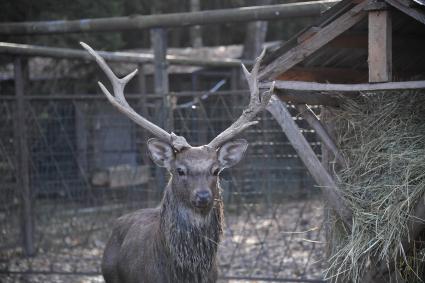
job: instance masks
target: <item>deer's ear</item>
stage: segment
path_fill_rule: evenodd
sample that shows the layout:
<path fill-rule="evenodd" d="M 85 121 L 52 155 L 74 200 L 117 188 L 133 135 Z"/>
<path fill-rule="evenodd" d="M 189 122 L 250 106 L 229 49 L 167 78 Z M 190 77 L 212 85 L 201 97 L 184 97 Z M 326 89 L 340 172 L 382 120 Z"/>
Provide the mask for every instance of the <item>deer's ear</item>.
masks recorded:
<path fill-rule="evenodd" d="M 170 167 L 171 161 L 174 160 L 174 152 L 172 146 L 167 143 L 166 143 L 154 138 L 152 138 L 148 140 L 147 144 L 149 153 L 151 158 L 157 165 L 161 167 L 166 167 L 168 170 Z"/>
<path fill-rule="evenodd" d="M 233 166 L 237 164 L 242 158 L 248 146 L 248 142 L 246 140 L 242 139 L 237 139 L 239 140 L 230 141 L 221 146 L 219 150 L 218 151 L 218 160 L 222 168 L 228 168 Z"/>

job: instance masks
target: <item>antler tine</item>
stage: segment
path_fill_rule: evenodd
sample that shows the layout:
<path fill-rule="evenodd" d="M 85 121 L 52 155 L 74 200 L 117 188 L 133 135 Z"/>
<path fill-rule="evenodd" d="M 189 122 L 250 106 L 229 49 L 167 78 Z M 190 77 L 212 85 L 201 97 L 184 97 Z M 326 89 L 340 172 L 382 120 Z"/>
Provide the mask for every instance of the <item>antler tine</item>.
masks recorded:
<path fill-rule="evenodd" d="M 258 84 L 258 73 L 261 62 L 265 54 L 265 50 L 264 48 L 260 55 L 256 60 L 251 72 L 247 70 L 244 64 L 241 65 L 244 74 L 248 84 L 250 92 L 250 101 L 248 106 L 243 112 L 241 116 L 229 127 L 212 140 L 208 145 L 209 147 L 214 148 L 218 148 L 225 142 L 233 138 L 242 132 L 249 127 L 258 123 L 258 121 L 252 121 L 258 113 L 265 109 L 270 100 L 273 93 L 274 89 L 275 82 L 272 83 L 271 87 L 260 95 Z"/>
<path fill-rule="evenodd" d="M 159 139 L 172 145 L 176 150 L 180 150 L 185 147 L 190 147 L 190 146 L 183 137 L 175 135 L 174 132 L 170 134 L 164 130 L 138 114 L 134 110 L 128 103 L 124 95 L 124 89 L 126 85 L 134 76 L 138 70 L 135 70 L 123 78 L 118 78 L 113 72 L 102 57 L 88 45 L 84 42 L 80 42 L 81 46 L 89 52 L 93 56 L 100 67 L 104 72 L 110 81 L 113 87 L 113 91 L 114 95 L 112 95 L 102 82 L 98 82 L 101 89 L 111 103 L 113 105 L 137 124 L 146 129 Z"/>

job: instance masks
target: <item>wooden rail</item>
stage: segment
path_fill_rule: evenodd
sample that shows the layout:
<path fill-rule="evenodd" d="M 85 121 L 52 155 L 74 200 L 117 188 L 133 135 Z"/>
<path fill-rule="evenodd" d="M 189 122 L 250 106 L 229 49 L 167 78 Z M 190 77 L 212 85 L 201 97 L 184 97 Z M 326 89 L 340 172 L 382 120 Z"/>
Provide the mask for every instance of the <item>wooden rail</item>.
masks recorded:
<path fill-rule="evenodd" d="M 0 54 L 4 54 L 26 56 L 36 56 L 66 59 L 95 60 L 86 51 L 82 50 L 66 48 L 47 47 L 32 45 L 0 42 Z M 196 59 L 187 57 L 171 55 L 167 55 L 166 58 L 168 64 L 175 65 L 185 65 L 211 67 L 240 67 L 241 63 L 247 65 L 251 65 L 253 61 L 247 60 L 242 61 L 237 59 Z M 131 63 L 138 64 L 142 64 L 146 63 L 153 64 L 155 60 L 154 54 L 129 52 L 117 52 L 97 51 L 106 61 Z"/>
<path fill-rule="evenodd" d="M 264 20 L 274 20 L 293 17 L 313 17 L 318 16 L 323 12 L 339 1 L 332 0 L 317 1 L 283 4 L 225 9 L 209 10 L 197 12 L 181 13 L 175 13 L 156 15 L 142 15 L 123 17 L 116 17 L 92 19 L 85 19 L 66 21 L 54 21 L 11 23 L 0 24 L 0 35 L 26 35 L 57 34 L 87 32 L 98 32 L 115 31 L 147 29 L 159 27 L 178 27 L 215 24 Z"/>

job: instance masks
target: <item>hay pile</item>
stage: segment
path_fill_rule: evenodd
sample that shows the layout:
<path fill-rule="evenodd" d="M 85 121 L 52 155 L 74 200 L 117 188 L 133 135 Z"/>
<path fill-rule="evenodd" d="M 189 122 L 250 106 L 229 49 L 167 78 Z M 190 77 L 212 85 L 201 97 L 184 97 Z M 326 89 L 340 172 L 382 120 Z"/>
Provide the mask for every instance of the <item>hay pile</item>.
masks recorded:
<path fill-rule="evenodd" d="M 353 210 L 353 221 L 352 233 L 348 233 L 338 221 L 334 221 L 330 262 L 326 275 L 334 282 L 359 282 L 367 266 L 381 258 L 390 263 L 393 258 L 398 258 L 396 265 L 406 282 L 423 282 L 425 274 L 425 249 L 417 246 L 406 254 L 402 250 L 400 242 L 407 234 L 407 221 L 412 210 L 425 191 L 425 93 L 412 92 L 392 93 L 383 93 L 365 94 L 358 100 L 345 100 L 341 108 L 335 111 L 335 121 L 337 128 L 337 143 L 348 163 L 349 167 L 336 173 L 339 185 L 348 204 Z"/>

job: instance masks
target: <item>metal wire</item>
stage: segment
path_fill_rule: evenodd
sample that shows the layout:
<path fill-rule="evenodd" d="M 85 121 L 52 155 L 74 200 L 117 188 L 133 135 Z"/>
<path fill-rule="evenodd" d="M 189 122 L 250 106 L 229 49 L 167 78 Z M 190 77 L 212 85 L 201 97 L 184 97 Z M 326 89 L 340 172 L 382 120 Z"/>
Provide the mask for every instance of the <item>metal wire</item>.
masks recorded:
<path fill-rule="evenodd" d="M 21 258 L 20 188 L 15 185 L 20 173 L 16 161 L 13 120 L 15 113 L 15 100 L 10 97 L 0 98 L 0 237 L 0 277 L 27 274 L 32 276 L 53 274 L 90 276 L 98 275 L 101 256 L 113 219 L 135 209 L 158 205 L 163 189 L 157 185 L 159 179 L 158 172 L 146 155 L 146 133 L 110 106 L 105 99 L 93 99 L 97 95 L 77 96 L 57 95 L 51 98 L 36 96 L 25 98 L 26 127 L 28 136 L 30 183 L 34 208 L 33 216 L 36 229 L 33 236 L 37 255 L 32 258 Z M 223 174 L 222 181 L 226 211 L 226 231 L 219 251 L 221 276 L 226 279 L 286 282 L 321 282 L 323 234 L 320 228 L 323 220 L 320 196 L 308 174 L 277 124 L 267 113 L 261 115 L 259 125 L 247 131 L 244 135 L 251 145 L 243 163 Z M 199 100 L 199 93 L 170 94 L 179 106 L 189 102 L 191 107 L 179 107 L 174 110 L 174 132 L 184 136 L 193 145 L 205 144 L 234 120 L 241 113 L 247 94 L 242 91 L 215 93 Z M 140 105 L 138 96 L 128 99 L 137 111 L 147 111 L 146 116 L 156 123 L 161 123 L 158 109 L 160 96 L 143 97 L 148 104 Z M 314 134 L 301 119 L 296 119 L 315 150 L 321 152 Z M 167 172 L 159 171 L 162 178 Z"/>

